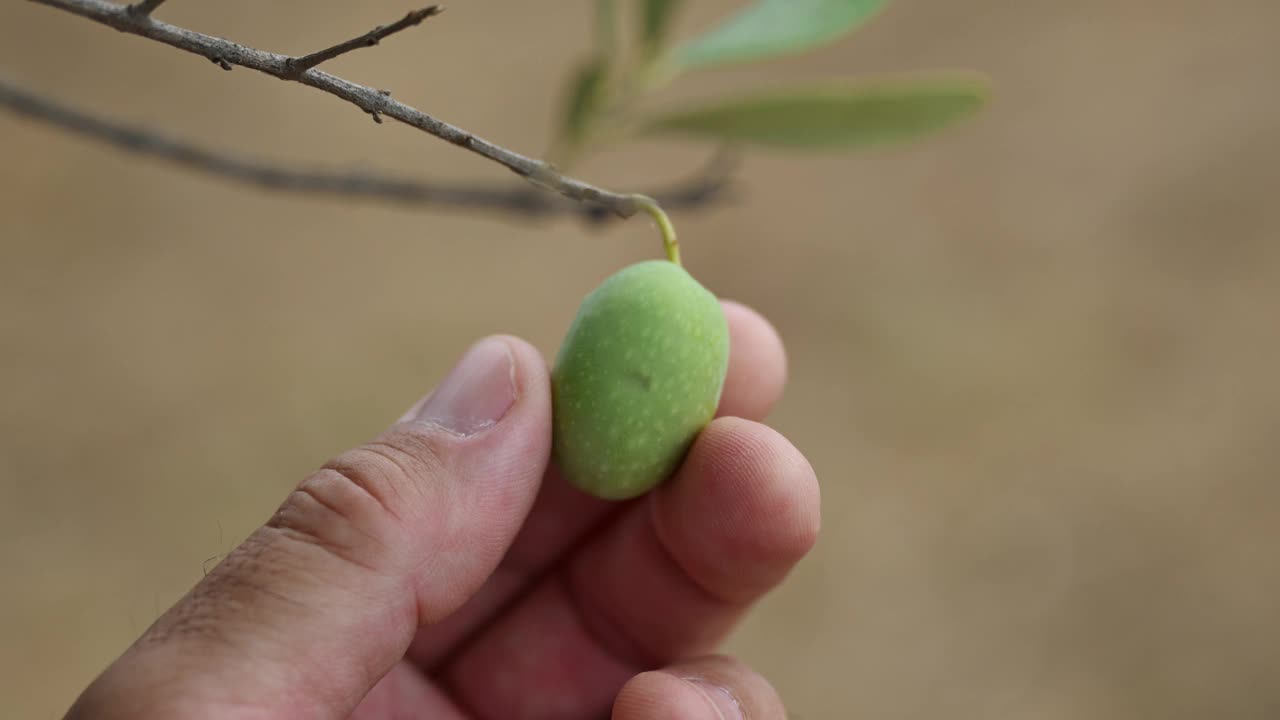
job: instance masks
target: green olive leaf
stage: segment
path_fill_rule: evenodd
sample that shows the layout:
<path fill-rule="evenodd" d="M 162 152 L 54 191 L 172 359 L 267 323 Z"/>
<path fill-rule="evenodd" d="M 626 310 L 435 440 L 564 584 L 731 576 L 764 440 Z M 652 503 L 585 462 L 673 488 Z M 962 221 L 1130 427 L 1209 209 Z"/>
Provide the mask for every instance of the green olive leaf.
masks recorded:
<path fill-rule="evenodd" d="M 674 62 L 684 68 L 702 67 L 756 60 L 800 52 L 832 42 L 865 22 L 885 5 L 889 0 L 758 0 L 715 28 L 676 51 Z"/>
<path fill-rule="evenodd" d="M 804 148 L 856 147 L 905 140 L 936 131 L 976 112 L 984 103 L 989 93 L 988 83 L 979 77 L 950 75 L 945 77 L 898 78 L 853 84 L 823 85 L 732 99 L 656 117 L 640 125 L 639 133 L 673 135 L 769 146 Z"/>
<path fill-rule="evenodd" d="M 609 66 L 608 62 L 602 58 L 594 58 L 579 66 L 572 76 L 561 114 L 560 136 L 574 145 L 584 138 L 604 98 Z"/>
<path fill-rule="evenodd" d="M 596 0 L 596 35 L 598 50 L 601 55 L 611 56 L 615 52 L 617 44 L 617 21 L 616 0 Z"/>
<path fill-rule="evenodd" d="M 662 46 L 666 39 L 667 32 L 678 8 L 682 4 L 682 0 L 641 0 L 641 17 L 642 44 L 652 52 Z"/>

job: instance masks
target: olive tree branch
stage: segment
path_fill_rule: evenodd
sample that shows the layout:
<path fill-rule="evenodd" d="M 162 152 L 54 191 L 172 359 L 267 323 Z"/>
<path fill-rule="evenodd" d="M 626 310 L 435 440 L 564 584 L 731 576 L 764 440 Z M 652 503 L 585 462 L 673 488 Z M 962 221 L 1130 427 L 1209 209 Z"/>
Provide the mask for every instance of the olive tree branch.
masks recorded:
<path fill-rule="evenodd" d="M 423 20 L 443 12 L 443 8 L 438 5 L 432 5 L 422 9 L 409 12 L 404 18 L 390 25 L 376 27 L 368 33 L 322 50 L 303 56 L 290 58 L 287 62 L 291 79 L 295 79 L 307 70 L 321 63 L 360 48 L 376 46 L 383 39 L 399 31 L 419 25 Z"/>
<path fill-rule="evenodd" d="M 135 16 L 148 16 L 166 0 L 142 0 L 131 4 L 127 8 L 128 12 Z"/>
<path fill-rule="evenodd" d="M 630 217 L 641 209 L 640 198 L 632 194 L 616 193 L 562 174 L 546 163 L 511 151 L 390 97 L 387 93 L 340 78 L 313 67 L 297 72 L 296 65 L 303 59 L 255 49 L 221 38 L 207 35 L 156 20 L 148 12 L 160 3 L 153 0 L 137 3 L 141 10 L 131 11 L 134 6 L 119 5 L 103 0 L 31 0 L 38 3 L 73 13 L 123 32 L 140 36 L 204 57 L 226 69 L 237 65 L 285 80 L 295 81 L 346 100 L 378 119 L 382 116 L 393 118 L 498 163 L 531 182 L 576 201 L 600 206 L 621 217 Z"/>
<path fill-rule="evenodd" d="M 464 210 L 497 210 L 529 216 L 577 215 L 596 222 L 614 216 L 607 208 L 561 198 L 532 187 L 501 188 L 433 183 L 361 172 L 335 172 L 299 169 L 240 157 L 199 146 L 143 127 L 133 126 L 85 113 L 16 85 L 0 75 L 0 107 L 135 154 L 157 158 L 205 174 L 267 189 L 304 194 L 331 194 L 415 206 L 443 206 Z M 704 206 L 723 196 L 733 169 L 734 157 L 729 151 L 718 152 L 699 173 L 682 184 L 648 193 L 667 210 Z"/>

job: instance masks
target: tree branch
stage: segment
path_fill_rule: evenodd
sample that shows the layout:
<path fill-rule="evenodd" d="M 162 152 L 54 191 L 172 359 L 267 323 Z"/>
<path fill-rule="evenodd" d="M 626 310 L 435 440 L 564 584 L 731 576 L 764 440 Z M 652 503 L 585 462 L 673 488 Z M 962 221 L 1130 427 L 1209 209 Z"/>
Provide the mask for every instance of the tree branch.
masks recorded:
<path fill-rule="evenodd" d="M 425 8 L 409 12 L 404 18 L 390 25 L 376 27 L 368 33 L 331 47 L 303 56 L 290 58 L 287 62 L 291 79 L 296 79 L 303 72 L 324 62 L 356 49 L 375 46 L 383 39 L 402 30 L 418 25 L 427 18 L 444 12 L 440 5 L 432 5 Z"/>
<path fill-rule="evenodd" d="M 166 0 L 141 0 L 128 6 L 126 11 L 135 16 L 148 16 Z"/>
<path fill-rule="evenodd" d="M 294 77 L 289 64 L 292 57 L 255 49 L 224 39 L 203 34 L 156 20 L 149 16 L 130 12 L 129 7 L 100 0 L 31 0 L 38 3 L 73 13 L 123 32 L 145 37 L 206 58 L 228 69 L 234 65 L 258 71 L 285 80 L 294 80 L 352 103 L 377 119 L 384 115 L 393 118 L 498 163 L 531 182 L 576 201 L 600 206 L 621 217 L 632 217 L 640 208 L 636 195 L 613 192 L 562 174 L 546 163 L 509 150 L 398 101 L 378 90 L 342 79 L 315 68 L 308 69 Z"/>
<path fill-rule="evenodd" d="M 324 194 L 352 197 L 413 206 L 442 206 L 463 210 L 496 210 L 529 216 L 578 215 L 589 221 L 601 221 L 613 216 L 606 208 L 563 199 L 532 187 L 503 189 L 481 186 L 450 185 L 383 176 L 377 174 L 310 171 L 236 157 L 163 135 L 156 131 L 100 118 L 67 106 L 13 84 L 0 75 L 0 104 L 25 117 L 35 119 L 135 154 L 157 158 L 205 174 L 271 190 L 305 194 Z M 722 197 L 733 169 L 733 154 L 721 151 L 698 174 L 681 185 L 650 193 L 663 207 L 672 210 L 704 206 Z"/>

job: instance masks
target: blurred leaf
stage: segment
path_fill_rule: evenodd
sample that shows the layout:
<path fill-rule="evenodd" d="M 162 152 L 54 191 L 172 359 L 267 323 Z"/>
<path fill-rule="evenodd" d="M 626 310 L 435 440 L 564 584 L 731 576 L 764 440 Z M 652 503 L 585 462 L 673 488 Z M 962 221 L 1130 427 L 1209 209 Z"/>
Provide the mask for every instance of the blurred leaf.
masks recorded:
<path fill-rule="evenodd" d="M 711 105 L 661 116 L 642 125 L 641 133 L 695 136 L 714 140 L 794 147 L 852 147 L 899 141 L 936 131 L 974 112 L 985 102 L 989 90 L 985 81 L 976 77 L 901 78 L 873 83 L 820 86 L 727 100 Z"/>
<path fill-rule="evenodd" d="M 608 75 L 608 62 L 603 58 L 594 58 L 580 66 L 572 77 L 569 91 L 566 96 L 561 118 L 561 137 L 573 145 L 582 140 L 588 131 L 595 114 L 604 98 L 604 93 Z"/>
<path fill-rule="evenodd" d="M 688 68 L 755 60 L 803 51 L 831 42 L 863 23 L 884 6 L 889 0 L 757 0 L 754 4 L 744 9 L 721 25 L 693 41 L 676 53 L 675 63 Z"/>
<path fill-rule="evenodd" d="M 602 55 L 612 55 L 617 45 L 616 0 L 596 0 L 596 27 L 597 43 L 599 51 Z"/>
<path fill-rule="evenodd" d="M 667 31 L 676 12 L 683 0 L 642 0 L 642 38 L 644 46 L 652 50 L 660 48 L 665 40 Z"/>

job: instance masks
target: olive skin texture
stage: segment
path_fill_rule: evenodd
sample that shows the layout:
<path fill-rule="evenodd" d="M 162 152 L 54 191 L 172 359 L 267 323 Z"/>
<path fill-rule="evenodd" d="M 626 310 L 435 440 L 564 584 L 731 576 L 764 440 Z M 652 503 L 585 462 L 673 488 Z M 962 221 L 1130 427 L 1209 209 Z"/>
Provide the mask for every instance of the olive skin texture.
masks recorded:
<path fill-rule="evenodd" d="M 711 421 L 718 405 L 728 367 L 729 337 L 727 322 L 717 298 L 677 264 L 663 260 L 634 263 L 611 276 L 585 298 L 561 345 L 551 377 L 553 406 L 553 457 L 564 477 L 573 485 L 594 496 L 614 500 L 633 498 L 647 492 L 675 471 L 699 432 Z"/>

